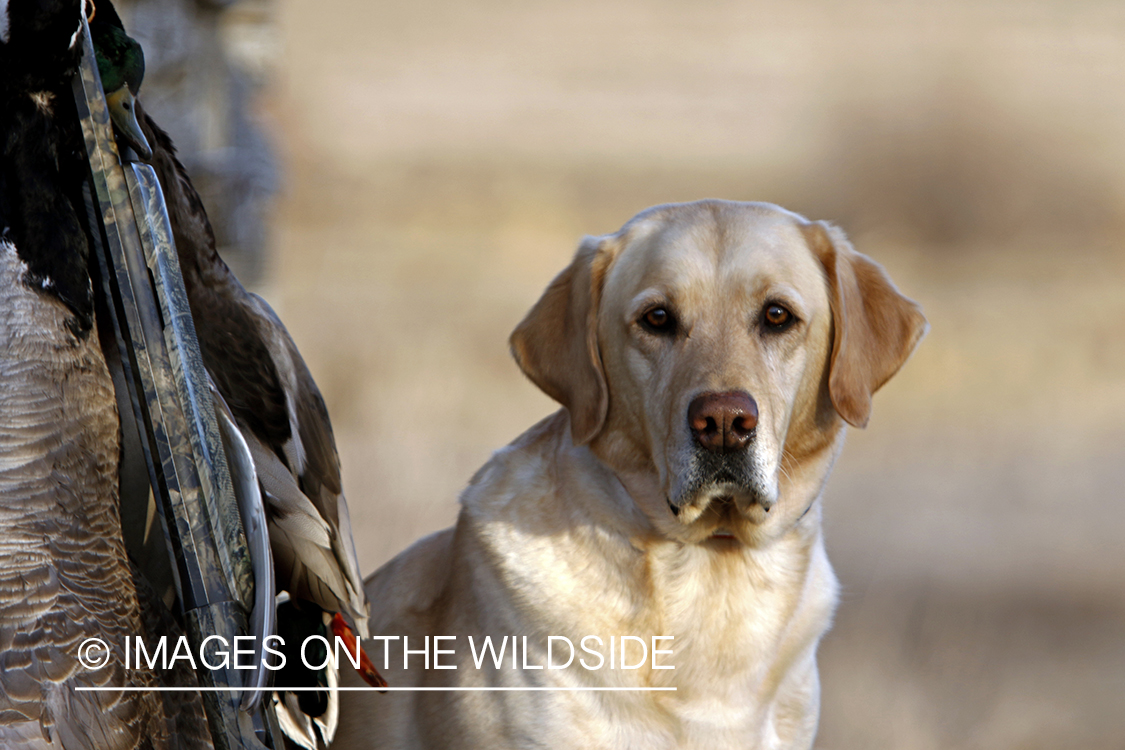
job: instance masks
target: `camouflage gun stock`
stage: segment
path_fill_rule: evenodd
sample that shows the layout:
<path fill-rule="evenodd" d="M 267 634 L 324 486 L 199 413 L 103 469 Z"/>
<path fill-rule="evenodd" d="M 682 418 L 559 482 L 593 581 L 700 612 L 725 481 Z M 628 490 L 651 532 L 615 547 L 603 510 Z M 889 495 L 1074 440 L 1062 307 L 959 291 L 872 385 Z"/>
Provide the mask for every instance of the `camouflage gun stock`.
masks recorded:
<path fill-rule="evenodd" d="M 118 405 L 123 424 L 134 418 L 151 486 L 151 495 L 122 497 L 122 519 L 151 517 L 147 507 L 153 500 L 163 529 L 163 544 L 171 563 L 170 573 L 189 640 L 196 654 L 208 636 L 220 636 L 233 644 L 235 636 L 254 635 L 260 640 L 270 632 L 248 633 L 248 616 L 256 599 L 254 569 L 180 271 L 171 228 L 158 178 L 149 165 L 121 158 L 113 133 L 88 26 L 84 20 L 80 37 L 83 58 L 74 83 L 74 95 L 90 165 L 87 200 L 93 249 L 101 281 L 94 291 L 105 295 L 104 309 L 111 318 L 120 355 Z M 241 693 L 211 690 L 201 693 L 213 742 L 218 750 L 281 748 L 281 734 L 268 702 L 244 702 Z M 200 686 L 208 688 L 242 688 L 247 677 L 261 687 L 260 673 L 224 669 L 198 671 Z M 272 579 L 257 594 L 272 606 Z M 239 710 L 240 704 L 254 706 L 252 713 Z"/>

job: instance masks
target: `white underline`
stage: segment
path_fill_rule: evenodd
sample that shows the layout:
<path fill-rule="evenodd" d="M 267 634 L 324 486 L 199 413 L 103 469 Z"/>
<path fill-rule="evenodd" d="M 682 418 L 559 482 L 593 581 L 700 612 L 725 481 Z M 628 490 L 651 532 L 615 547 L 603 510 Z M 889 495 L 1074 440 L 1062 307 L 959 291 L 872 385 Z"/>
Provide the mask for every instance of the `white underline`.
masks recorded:
<path fill-rule="evenodd" d="M 198 687 L 134 687 L 75 686 L 75 691 L 106 692 L 250 692 L 260 690 L 286 692 L 330 692 L 353 691 L 396 692 L 436 692 L 457 691 L 461 692 L 546 691 L 575 692 L 584 691 L 619 692 L 638 692 L 677 691 L 676 687 L 500 687 L 487 686 L 481 687 L 364 687 L 277 687 L 261 688 L 204 686 Z"/>

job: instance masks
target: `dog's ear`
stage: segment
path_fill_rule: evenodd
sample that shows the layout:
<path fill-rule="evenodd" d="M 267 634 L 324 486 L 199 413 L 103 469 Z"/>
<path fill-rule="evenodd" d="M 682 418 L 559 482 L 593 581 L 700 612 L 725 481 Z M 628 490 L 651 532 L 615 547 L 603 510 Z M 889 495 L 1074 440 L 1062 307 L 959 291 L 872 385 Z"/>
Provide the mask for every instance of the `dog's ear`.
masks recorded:
<path fill-rule="evenodd" d="M 569 412 L 573 441 L 577 446 L 589 442 L 602 430 L 608 410 L 608 391 L 597 340 L 597 316 L 602 287 L 610 260 L 609 238 L 587 237 L 580 246 L 571 264 L 554 279 L 510 337 L 511 352 L 523 373 L 545 393 L 563 405 Z"/>
<path fill-rule="evenodd" d="M 900 294 L 881 266 L 854 250 L 840 229 L 824 222 L 813 222 L 801 226 L 809 247 L 822 263 L 827 277 L 834 332 L 829 375 L 829 394 L 835 410 L 848 423 L 857 427 L 865 427 L 870 416 L 872 395 L 899 370 L 929 328 L 918 304 Z"/>

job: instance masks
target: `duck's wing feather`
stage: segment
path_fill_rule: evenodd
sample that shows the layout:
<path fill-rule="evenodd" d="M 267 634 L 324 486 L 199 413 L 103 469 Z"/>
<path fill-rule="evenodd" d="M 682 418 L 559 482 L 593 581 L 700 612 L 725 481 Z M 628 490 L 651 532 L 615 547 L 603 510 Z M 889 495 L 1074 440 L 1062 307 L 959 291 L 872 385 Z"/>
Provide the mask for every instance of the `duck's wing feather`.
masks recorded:
<path fill-rule="evenodd" d="M 342 532 L 331 524 L 302 490 L 298 480 L 277 455 L 252 435 L 247 438 L 266 500 L 271 542 L 279 574 L 279 585 L 298 597 L 308 599 L 329 611 L 347 613 L 359 622 L 361 616 L 366 626 L 366 615 L 361 591 L 340 563 L 341 539 L 351 534 L 346 528 Z"/>
<path fill-rule="evenodd" d="M 348 509 L 342 485 L 340 464 L 328 411 L 322 396 L 287 330 L 268 303 L 257 295 L 252 295 L 259 317 L 260 324 L 285 390 L 292 438 L 283 445 L 283 453 L 303 495 L 309 500 L 332 530 L 333 551 L 346 587 L 343 611 L 353 618 L 363 637 L 367 637 L 367 604 L 362 584 Z"/>

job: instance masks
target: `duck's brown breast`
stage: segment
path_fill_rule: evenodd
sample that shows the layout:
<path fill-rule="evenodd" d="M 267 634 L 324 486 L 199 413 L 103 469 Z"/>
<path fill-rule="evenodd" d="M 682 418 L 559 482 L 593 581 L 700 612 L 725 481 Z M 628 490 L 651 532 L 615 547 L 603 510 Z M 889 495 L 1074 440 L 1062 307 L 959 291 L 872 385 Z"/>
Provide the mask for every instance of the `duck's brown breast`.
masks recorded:
<path fill-rule="evenodd" d="M 25 266 L 10 244 L 0 242 L 0 747 L 11 741 L 26 742 L 35 724 L 66 747 L 134 748 L 151 738 L 159 748 L 164 734 L 162 712 L 153 693 L 73 692 L 76 686 L 109 685 L 152 686 L 152 674 L 123 668 L 124 637 L 142 635 L 136 595 L 124 547 L 117 501 L 119 427 L 112 382 L 94 329 L 78 337 L 66 323 L 74 314 L 55 298 L 24 285 Z M 108 667 L 95 671 L 83 670 L 76 656 L 86 638 L 102 638 L 114 652 Z"/>

